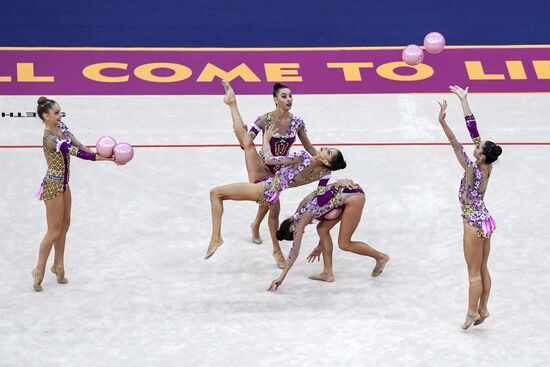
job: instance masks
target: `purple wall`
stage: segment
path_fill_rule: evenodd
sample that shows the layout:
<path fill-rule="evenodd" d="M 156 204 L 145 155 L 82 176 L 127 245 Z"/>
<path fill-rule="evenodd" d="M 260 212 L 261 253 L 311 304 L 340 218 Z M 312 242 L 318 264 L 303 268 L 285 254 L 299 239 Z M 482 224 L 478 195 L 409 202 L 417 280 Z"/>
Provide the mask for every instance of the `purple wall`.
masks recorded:
<path fill-rule="evenodd" d="M 392 63 L 401 62 L 401 48 L 341 49 L 222 49 L 218 50 L 198 49 L 73 49 L 69 48 L 47 49 L 0 48 L 0 95 L 194 95 L 223 94 L 219 81 L 224 72 L 234 71 L 232 83 L 241 94 L 269 94 L 274 82 L 279 81 L 293 88 L 295 93 L 300 94 L 426 93 L 447 92 L 449 84 L 469 85 L 472 92 L 550 92 L 550 46 L 502 47 L 448 47 L 439 55 L 425 54 L 420 73 L 412 67 L 392 67 Z M 93 64 L 117 63 L 116 67 L 111 67 L 92 72 Z M 155 67 L 151 69 L 147 64 L 170 63 L 170 67 Z M 363 69 L 355 68 L 349 63 L 363 63 Z M 337 63 L 347 63 L 347 71 L 341 66 L 330 65 Z M 418 80 L 397 80 L 401 77 L 413 79 L 416 73 Z"/>

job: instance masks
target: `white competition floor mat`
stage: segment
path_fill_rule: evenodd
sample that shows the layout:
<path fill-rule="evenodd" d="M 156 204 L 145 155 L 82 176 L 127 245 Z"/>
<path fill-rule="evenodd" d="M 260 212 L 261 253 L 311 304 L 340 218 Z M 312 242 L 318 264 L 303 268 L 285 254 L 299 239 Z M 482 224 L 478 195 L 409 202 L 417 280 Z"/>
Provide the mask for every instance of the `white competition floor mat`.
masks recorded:
<path fill-rule="evenodd" d="M 544 366 L 550 361 L 550 313 L 550 274 L 547 261 L 550 257 L 550 170 L 549 94 L 471 94 L 469 100 L 483 138 L 504 144 L 503 153 L 494 168 L 485 201 L 497 223 L 489 264 L 493 282 L 489 308 L 492 316 L 483 324 L 465 332 L 459 329 L 466 313 L 468 280 L 462 248 L 462 229 L 457 193 L 462 171 L 449 145 L 431 145 L 447 141 L 437 121 L 437 99 L 449 100 L 448 122 L 462 142 L 469 141 L 458 99 L 452 95 L 296 95 L 292 112 L 304 118 L 312 143 L 339 147 L 349 166 L 332 176 L 352 178 L 366 189 L 367 203 L 355 237 L 390 255 L 392 260 L 379 278 L 369 276 L 375 261 L 337 249 L 337 228 L 333 231 L 335 283 L 309 281 L 307 276 L 321 271 L 321 263 L 308 264 L 304 258 L 318 242 L 314 225 L 307 228 L 300 256 L 278 292 L 265 291 L 280 272 L 272 259 L 266 220 L 262 225 L 263 245 L 251 243 L 249 225 L 257 210 L 253 202 L 226 202 L 222 228 L 225 243 L 210 260 L 203 260 L 211 232 L 209 191 L 213 186 L 246 181 L 243 153 L 235 144 L 229 111 L 219 96 L 168 96 L 112 97 L 52 96 L 67 114 L 65 121 L 80 141 L 91 146 L 103 134 L 137 145 L 133 161 L 120 168 L 108 162 L 88 162 L 73 158 L 70 184 L 73 198 L 72 222 L 67 241 L 66 262 L 67 285 L 58 285 L 53 274 L 47 273 L 41 294 L 34 292 L 30 273 L 37 260 L 39 243 L 46 232 L 45 205 L 34 197 L 47 167 L 40 146 L 43 128 L 39 118 L 0 118 L 0 366 L 448 366 Z M 271 96 L 238 96 L 241 113 L 248 123 L 273 108 Z M 36 109 L 36 97 L 0 97 L 1 112 L 30 112 Z M 314 184 L 283 192 L 281 220 L 292 213 L 302 197 L 315 188 Z M 285 242 L 281 247 L 287 253 L 291 243 Z"/>

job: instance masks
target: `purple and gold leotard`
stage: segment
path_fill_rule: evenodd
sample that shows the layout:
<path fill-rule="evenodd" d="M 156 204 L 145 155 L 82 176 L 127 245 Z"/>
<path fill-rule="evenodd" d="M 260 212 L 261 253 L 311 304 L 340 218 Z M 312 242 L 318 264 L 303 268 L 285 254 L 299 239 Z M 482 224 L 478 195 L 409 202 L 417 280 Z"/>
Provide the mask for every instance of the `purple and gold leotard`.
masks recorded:
<path fill-rule="evenodd" d="M 327 186 L 326 187 L 325 195 L 319 195 L 319 190 L 308 195 L 300 205 L 298 209 L 293 216 L 293 222 L 291 229 L 294 233 L 297 225 L 305 213 L 309 213 L 311 217 L 310 222 L 304 224 L 314 224 L 322 220 L 324 216 L 333 210 L 342 207 L 344 204 L 344 198 L 351 194 L 365 194 L 361 187 L 350 189 L 343 187 L 336 187 L 336 183 L 334 183 Z M 290 250 L 287 259 L 289 261 L 291 260 L 294 250 L 294 242 Z"/>
<path fill-rule="evenodd" d="M 297 210 L 293 216 L 295 225 L 306 212 L 310 213 L 312 219 L 311 222 L 313 224 L 322 220 L 324 216 L 333 210 L 342 207 L 344 204 L 344 198 L 349 194 L 365 194 L 361 187 L 350 189 L 343 187 L 337 187 L 335 183 L 326 186 L 326 195 L 319 195 L 319 189 L 315 192 L 314 192 L 307 196 L 308 201 Z"/>
<path fill-rule="evenodd" d="M 274 133 L 270 141 L 271 154 L 274 156 L 287 156 L 291 147 L 294 143 L 297 135 L 300 130 L 307 132 L 304 121 L 300 118 L 298 116 L 292 115 L 288 130 L 285 134 Z M 253 123 L 248 133 L 254 139 L 262 129 Z M 266 164 L 267 168 L 274 174 L 278 171 L 280 166 L 274 165 Z M 270 125 L 272 117 L 270 112 L 263 116 L 265 116 L 266 125 Z M 258 153 L 264 164 L 266 158 L 261 148 Z M 263 119 L 259 117 L 256 121 Z"/>
<path fill-rule="evenodd" d="M 467 172 L 465 172 L 460 184 L 459 193 L 459 201 L 461 205 L 462 218 L 468 224 L 476 228 L 478 237 L 486 238 L 490 237 L 496 228 L 496 224 L 494 219 L 486 208 L 483 199 L 485 193 L 480 191 L 480 188 L 484 173 L 479 168 L 476 163 L 469 158 L 461 146 L 462 154 L 467 165 L 472 168 L 473 179 L 471 184 L 468 184 L 467 176 Z M 474 115 L 464 117 L 473 142 L 477 145 L 481 143 Z"/>
<path fill-rule="evenodd" d="M 51 199 L 55 197 L 59 194 L 65 192 L 69 182 L 70 172 L 70 156 L 72 155 L 82 159 L 95 161 L 96 157 L 94 153 L 90 153 L 72 145 L 71 133 L 66 125 L 62 121 L 57 125 L 62 134 L 63 139 L 61 139 L 51 131 L 45 130 L 43 141 L 43 150 L 48 168 L 37 195 L 38 199 L 43 200 Z"/>
<path fill-rule="evenodd" d="M 301 174 L 312 162 L 312 157 L 307 151 L 299 151 L 284 157 L 271 157 L 271 160 L 277 161 L 285 159 L 286 161 L 290 157 L 299 158 L 299 162 L 294 164 L 283 164 L 279 166 L 280 168 L 274 175 L 266 178 L 261 181 L 264 185 L 264 189 L 262 194 L 257 203 L 265 203 L 272 204 L 277 201 L 281 192 L 287 188 L 301 186 L 321 179 L 321 178 L 330 174 L 330 170 L 325 167 L 319 169 L 316 173 Z M 318 189 L 321 194 L 325 193 L 323 184 Z"/>

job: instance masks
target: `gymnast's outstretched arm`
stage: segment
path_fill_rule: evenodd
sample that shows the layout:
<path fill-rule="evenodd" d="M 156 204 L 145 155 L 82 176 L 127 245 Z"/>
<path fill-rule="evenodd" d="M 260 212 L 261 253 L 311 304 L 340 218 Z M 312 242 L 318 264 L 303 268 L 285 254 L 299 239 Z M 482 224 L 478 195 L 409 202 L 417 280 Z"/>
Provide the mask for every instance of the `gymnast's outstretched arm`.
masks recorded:
<path fill-rule="evenodd" d="M 445 119 L 446 115 L 447 101 L 443 100 L 442 102 L 438 102 L 439 106 L 440 106 L 439 119 L 440 124 L 453 149 L 458 161 L 465 170 L 470 169 L 471 162 L 465 153 L 463 148 L 456 138 L 453 132 L 448 125 Z"/>
<path fill-rule="evenodd" d="M 278 278 L 273 281 L 267 291 L 276 291 L 283 281 L 296 260 L 299 254 L 300 249 L 305 226 L 311 222 L 311 214 L 307 212 L 302 215 L 298 223 L 295 224 L 293 245 L 289 252 L 285 268 L 283 269 L 282 273 Z"/>
<path fill-rule="evenodd" d="M 467 127 L 471 138 L 475 145 L 478 146 L 481 144 L 481 138 L 477 128 L 476 120 L 469 106 L 467 98 L 469 88 L 463 89 L 456 85 L 449 87 L 452 93 L 454 93 L 460 99 Z"/>

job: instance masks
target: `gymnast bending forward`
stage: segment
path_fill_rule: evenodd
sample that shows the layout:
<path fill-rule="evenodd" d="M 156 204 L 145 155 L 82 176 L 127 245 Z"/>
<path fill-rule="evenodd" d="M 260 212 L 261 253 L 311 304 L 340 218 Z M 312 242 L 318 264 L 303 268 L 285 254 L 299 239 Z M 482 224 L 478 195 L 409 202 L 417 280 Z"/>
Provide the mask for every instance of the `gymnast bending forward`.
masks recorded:
<path fill-rule="evenodd" d="M 332 267 L 332 240 L 330 236 L 330 229 L 340 222 L 340 229 L 338 242 L 341 249 L 358 254 L 371 257 L 377 261 L 371 275 L 376 277 L 382 273 L 386 264 L 389 260 L 389 256 L 371 247 L 365 242 L 352 240 L 353 235 L 360 221 L 365 202 L 365 194 L 361 187 L 350 180 L 346 179 L 326 186 L 325 193 L 321 195 L 317 192 L 313 192 L 303 199 L 293 216 L 283 221 L 277 234 L 280 240 L 292 240 L 293 244 L 288 256 L 287 263 L 281 275 L 272 282 L 268 290 L 275 291 L 281 285 L 298 256 L 305 228 L 308 224 L 320 221 L 318 228 L 320 239 L 319 246 L 308 257 L 309 261 L 323 253 L 324 271 L 320 274 L 310 277 L 311 279 L 332 282 L 334 278 Z"/>

